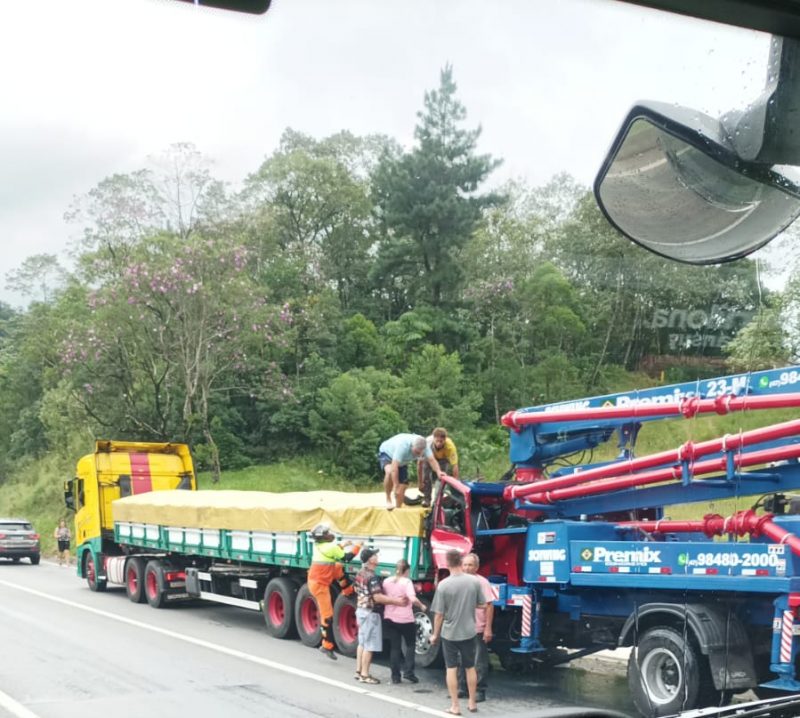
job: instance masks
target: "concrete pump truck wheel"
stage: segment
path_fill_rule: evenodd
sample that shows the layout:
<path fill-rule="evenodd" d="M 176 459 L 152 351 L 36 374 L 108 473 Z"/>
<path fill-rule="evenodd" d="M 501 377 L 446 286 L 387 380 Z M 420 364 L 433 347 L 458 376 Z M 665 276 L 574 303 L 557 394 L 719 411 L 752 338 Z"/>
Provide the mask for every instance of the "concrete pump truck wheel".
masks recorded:
<path fill-rule="evenodd" d="M 670 715 L 697 707 L 700 688 L 702 664 L 696 648 L 688 638 L 674 628 L 663 626 L 649 629 L 643 635 L 637 646 L 631 652 L 628 664 L 628 680 L 634 704 L 641 714 L 648 718 Z"/>

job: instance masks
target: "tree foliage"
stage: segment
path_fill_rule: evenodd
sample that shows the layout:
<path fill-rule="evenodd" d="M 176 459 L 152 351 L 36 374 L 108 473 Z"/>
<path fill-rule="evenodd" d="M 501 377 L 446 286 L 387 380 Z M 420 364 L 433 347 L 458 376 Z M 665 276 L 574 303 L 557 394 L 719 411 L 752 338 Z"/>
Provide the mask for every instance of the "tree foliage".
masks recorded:
<path fill-rule="evenodd" d="M 32 256 L 7 277 L 10 287 L 33 300 L 24 311 L 0 305 L 0 473 L 8 462 L 75 444 L 77 437 L 191 442 L 198 464 L 214 471 L 299 453 L 314 453 L 356 479 L 376 475 L 378 444 L 396 431 L 427 432 L 444 424 L 455 436 L 465 462 L 479 473 L 502 442 L 503 432 L 487 430 L 509 409 L 627 388 L 631 371 L 718 373 L 726 354 L 731 368 L 745 370 L 775 365 L 793 358 L 800 293 L 791 281 L 782 298 L 760 289 L 753 261 L 703 268 L 669 263 L 619 237 L 600 214 L 589 192 L 568 175 L 558 175 L 541 188 L 515 182 L 493 191 L 486 187 L 499 160 L 479 151 L 480 127 L 468 125 L 451 68 L 445 67 L 417 115 L 413 146 L 405 150 L 390 138 L 344 132 L 318 139 L 287 128 L 277 148 L 258 164 L 236 193 L 213 175 L 213 164 L 188 142 L 174 145 L 140 169 L 107 177 L 69 207 L 67 218 L 78 226 L 74 271 L 68 275 L 51 255 Z"/>

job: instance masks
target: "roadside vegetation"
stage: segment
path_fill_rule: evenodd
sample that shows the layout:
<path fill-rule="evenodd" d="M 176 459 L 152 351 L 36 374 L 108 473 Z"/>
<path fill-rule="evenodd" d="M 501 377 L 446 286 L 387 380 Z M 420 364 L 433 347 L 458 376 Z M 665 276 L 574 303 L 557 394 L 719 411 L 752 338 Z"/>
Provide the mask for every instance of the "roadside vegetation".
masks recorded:
<path fill-rule="evenodd" d="M 22 310 L 0 304 L 0 514 L 24 514 L 35 522 L 48 546 L 55 521 L 62 513 L 61 485 L 96 439 L 188 442 L 204 487 L 276 490 L 377 488 L 376 450 L 382 440 L 402 430 L 427 434 L 436 425 L 446 426 L 458 443 L 464 476 L 495 480 L 508 469 L 507 435 L 497 422 L 510 409 L 778 365 L 792 360 L 797 287 L 791 279 L 782 293 L 760 290 L 755 262 L 746 260 L 717 267 L 690 267 L 661 260 L 617 236 L 601 216 L 587 188 L 564 174 L 537 188 L 518 181 L 501 185 L 493 178 L 501 160 L 481 151 L 479 127 L 459 100 L 452 68 L 443 69 L 437 88 L 425 93 L 409 148 L 389 137 L 342 132 L 318 139 L 287 128 L 277 148 L 234 188 L 214 177 L 212 161 L 191 144 L 175 144 L 138 171 L 106 177 L 68 207 L 66 217 L 75 229 L 74 264 L 67 270 L 51 255 L 33 255 L 6 279 L 31 302 Z M 639 454 L 766 422 L 759 416 L 671 422 L 641 432 Z M 613 457 L 614 447 L 604 447 L 594 459 Z"/>

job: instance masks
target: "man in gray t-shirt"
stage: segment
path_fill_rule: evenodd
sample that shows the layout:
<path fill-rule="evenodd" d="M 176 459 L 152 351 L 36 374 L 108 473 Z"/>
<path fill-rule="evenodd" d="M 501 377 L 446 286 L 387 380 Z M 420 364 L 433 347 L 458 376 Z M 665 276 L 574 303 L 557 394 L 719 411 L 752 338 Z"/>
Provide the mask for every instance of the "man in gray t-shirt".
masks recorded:
<path fill-rule="evenodd" d="M 445 661 L 447 685 L 451 700 L 451 705 L 447 712 L 455 714 L 461 713 L 458 697 L 457 676 L 458 665 L 462 665 L 465 670 L 469 697 L 468 708 L 472 713 L 477 710 L 476 694 L 477 684 L 477 676 L 475 666 L 475 609 L 486 606 L 481 585 L 476 577 L 463 573 L 461 567 L 462 556 L 458 550 L 453 549 L 447 552 L 447 562 L 451 575 L 438 584 L 431 607 L 434 614 L 434 625 L 431 643 L 435 643 L 442 637 L 442 649 Z"/>

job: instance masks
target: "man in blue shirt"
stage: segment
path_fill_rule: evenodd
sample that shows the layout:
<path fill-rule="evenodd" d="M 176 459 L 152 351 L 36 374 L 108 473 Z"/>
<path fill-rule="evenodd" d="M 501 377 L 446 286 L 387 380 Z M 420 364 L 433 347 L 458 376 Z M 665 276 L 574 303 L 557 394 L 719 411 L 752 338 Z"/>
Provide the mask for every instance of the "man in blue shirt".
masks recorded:
<path fill-rule="evenodd" d="M 391 511 L 395 506 L 392 502 L 392 492 L 394 491 L 396 504 L 398 508 L 402 507 L 406 488 L 408 481 L 408 464 L 424 458 L 429 464 L 433 473 L 440 479 L 442 473 L 438 463 L 424 437 L 414 434 L 400 433 L 384 441 L 380 446 L 378 456 L 381 469 L 384 474 L 384 487 L 386 495 L 386 508 Z"/>

